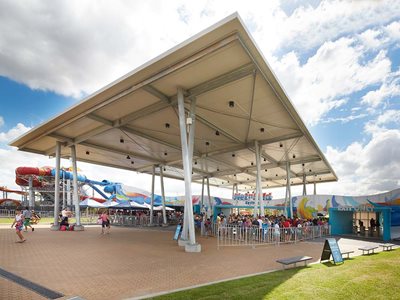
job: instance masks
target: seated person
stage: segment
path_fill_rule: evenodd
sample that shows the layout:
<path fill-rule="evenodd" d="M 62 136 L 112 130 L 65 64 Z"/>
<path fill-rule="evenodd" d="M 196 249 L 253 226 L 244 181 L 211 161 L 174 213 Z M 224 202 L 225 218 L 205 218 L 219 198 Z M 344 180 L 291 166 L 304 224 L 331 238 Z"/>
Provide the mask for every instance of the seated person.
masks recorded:
<path fill-rule="evenodd" d="M 60 226 L 64 226 L 63 225 L 68 227 L 69 225 L 68 221 L 68 217 L 62 217 L 61 215 L 61 219 Z"/>
<path fill-rule="evenodd" d="M 31 222 L 33 224 L 38 224 L 39 220 L 40 222 L 41 217 L 38 214 L 37 215 L 33 209 L 31 212 L 32 213 Z"/>
<path fill-rule="evenodd" d="M 64 225 L 68 227 L 69 225 L 68 218 L 72 215 L 71 211 L 68 211 L 67 208 L 63 208 L 62 212 L 61 213 L 61 219 L 60 226 L 63 226 Z"/>

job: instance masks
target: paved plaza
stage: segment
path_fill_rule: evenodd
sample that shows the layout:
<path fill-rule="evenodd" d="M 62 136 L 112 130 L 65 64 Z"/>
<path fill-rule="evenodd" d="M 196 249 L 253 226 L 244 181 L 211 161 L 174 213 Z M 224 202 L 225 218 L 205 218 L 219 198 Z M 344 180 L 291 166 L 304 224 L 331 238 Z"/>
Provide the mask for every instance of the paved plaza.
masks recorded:
<path fill-rule="evenodd" d="M 202 247 L 202 253 L 186 253 L 173 239 L 173 230 L 128 228 L 112 227 L 110 235 L 100 235 L 100 226 L 87 227 L 81 232 L 51 232 L 47 226 L 42 226 L 33 232 L 23 232 L 28 240 L 24 243 L 16 243 L 17 238 L 15 230 L 3 225 L 0 229 L 0 269 L 21 277 L 63 295 L 60 299 L 69 299 L 77 296 L 86 299 L 121 299 L 141 297 L 226 279 L 280 269 L 283 268 L 275 261 L 280 258 L 302 255 L 313 256 L 312 262 L 317 262 L 321 255 L 324 239 L 286 245 L 257 247 L 255 250 L 250 247 L 227 247 L 217 250 L 216 238 L 197 237 Z M 22 285 L 0 276 L 0 299 L 47 299 Z M 357 249 L 360 244 L 368 244 L 372 242 L 354 241 L 343 238 L 339 243 L 341 247 Z M 354 255 L 360 255 L 357 250 Z"/>

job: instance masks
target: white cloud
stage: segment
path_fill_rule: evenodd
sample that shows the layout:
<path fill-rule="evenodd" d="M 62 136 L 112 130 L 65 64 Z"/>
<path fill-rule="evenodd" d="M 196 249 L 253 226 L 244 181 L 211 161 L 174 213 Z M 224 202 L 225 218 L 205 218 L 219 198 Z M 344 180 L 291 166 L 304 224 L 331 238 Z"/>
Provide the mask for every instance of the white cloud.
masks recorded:
<path fill-rule="evenodd" d="M 312 47 L 317 47 L 328 40 L 336 39 L 347 33 L 361 31 L 368 27 L 387 23 L 399 14 L 400 6 L 398 1 L 364 1 L 360 2 L 336 1 L 322 1 L 317 5 L 312 6 L 306 2 L 297 3 L 289 10 L 284 10 L 281 1 L 182 1 L 112 1 L 60 1 L 54 2 L 33 1 L 25 2 L 5 0 L 0 2 L 0 74 L 36 89 L 51 90 L 65 95 L 78 97 L 93 92 L 164 51 L 235 11 L 239 12 L 267 56 L 284 46 L 303 50 Z M 396 23 L 386 29 L 389 34 L 396 35 Z"/>
<path fill-rule="evenodd" d="M 302 66 L 300 60 L 296 53 L 292 52 L 286 55 L 280 60 L 276 60 L 272 62 L 273 69 L 277 72 L 278 77 L 282 80 L 284 86 L 306 123 L 313 125 L 319 122 L 322 116 L 332 109 L 337 108 L 346 103 L 345 100 L 340 98 L 361 90 L 370 85 L 382 82 L 390 73 L 391 69 L 391 62 L 387 57 L 385 51 L 381 50 L 370 61 L 364 62 L 365 53 L 363 48 L 354 38 L 341 38 L 333 42 L 326 42 Z"/>
<path fill-rule="evenodd" d="M 1 128 L 4 124 L 4 119 L 1 115 L 0 117 L 0 126 Z"/>
<path fill-rule="evenodd" d="M 22 123 L 18 123 L 15 127 L 11 129 L 7 132 L 0 132 L 0 143 L 4 143 L 6 144 L 10 142 L 16 138 L 20 136 L 31 129 L 32 128 L 27 127 L 23 124 Z M 0 118 L 0 124 L 1 122 L 1 116 Z"/>
<path fill-rule="evenodd" d="M 379 115 L 377 119 L 377 123 L 378 125 L 382 125 L 390 123 L 396 123 L 400 125 L 400 110 L 387 110 L 381 115 Z"/>
<path fill-rule="evenodd" d="M 396 96 L 400 96 L 400 76 L 399 72 L 392 74 L 386 78 L 384 78 L 383 82 L 379 89 L 370 91 L 362 97 L 361 103 L 369 106 L 373 108 L 377 107 L 381 104 L 387 99 Z"/>
<path fill-rule="evenodd" d="M 400 167 L 400 162 L 398 158 L 400 154 L 400 130 L 388 130 L 382 129 L 381 131 L 375 132 L 370 141 L 364 145 L 356 142 L 350 145 L 343 150 L 338 149 L 328 146 L 326 155 L 339 178 L 338 184 L 326 184 L 320 185 L 319 193 L 324 192 L 331 194 L 348 195 L 352 190 L 351 195 L 367 195 L 386 191 L 398 188 L 399 180 L 398 181 L 397 171 Z"/>
<path fill-rule="evenodd" d="M 355 115 L 351 115 L 344 117 L 340 117 L 324 119 L 321 123 L 329 123 L 340 122 L 343 124 L 350 122 L 354 120 L 361 119 L 366 117 L 369 115 L 364 113 L 362 114 Z"/>

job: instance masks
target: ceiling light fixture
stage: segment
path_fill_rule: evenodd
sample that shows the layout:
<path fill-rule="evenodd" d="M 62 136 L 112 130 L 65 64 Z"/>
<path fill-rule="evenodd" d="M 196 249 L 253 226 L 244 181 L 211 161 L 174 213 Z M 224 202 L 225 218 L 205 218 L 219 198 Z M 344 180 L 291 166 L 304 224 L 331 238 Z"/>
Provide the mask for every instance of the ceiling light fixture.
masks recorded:
<path fill-rule="evenodd" d="M 88 151 L 86 151 L 86 155 L 89 155 L 91 153 Z"/>
<path fill-rule="evenodd" d="M 221 133 L 217 130 L 215 133 L 215 135 L 219 136 L 220 134 Z"/>
<path fill-rule="evenodd" d="M 122 138 L 120 138 L 120 143 L 124 143 L 124 139 Z"/>
<path fill-rule="evenodd" d="M 128 154 L 126 157 L 129 161 L 130 157 Z"/>
<path fill-rule="evenodd" d="M 170 124 L 169 123 L 165 123 L 165 128 L 168 128 L 166 129 L 170 128 Z"/>
<path fill-rule="evenodd" d="M 229 101 L 229 107 L 232 108 L 235 106 L 235 102 L 233 101 Z"/>

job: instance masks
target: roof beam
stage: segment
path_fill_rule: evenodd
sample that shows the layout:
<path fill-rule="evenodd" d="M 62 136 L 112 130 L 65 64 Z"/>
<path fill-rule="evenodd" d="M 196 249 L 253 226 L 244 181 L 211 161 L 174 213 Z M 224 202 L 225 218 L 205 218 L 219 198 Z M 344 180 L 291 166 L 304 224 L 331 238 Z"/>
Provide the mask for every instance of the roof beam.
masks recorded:
<path fill-rule="evenodd" d="M 93 112 L 114 102 L 119 99 L 128 95 L 170 74 L 205 57 L 210 54 L 215 52 L 225 47 L 238 40 L 240 38 L 236 32 L 222 39 L 207 47 L 202 49 L 188 57 L 174 64 L 151 76 L 105 100 L 98 103 L 87 109 L 83 112 L 79 113 L 65 122 L 58 125 L 30 140 L 19 147 L 21 149 L 47 135 L 58 130 L 75 121 Z M 105 91 L 109 87 L 107 86 L 96 93 L 90 96 L 86 100 L 91 99 Z M 125 79 L 134 73 L 124 77 L 121 81 Z"/>
<path fill-rule="evenodd" d="M 113 153 L 122 155 L 124 156 L 129 155 L 133 157 L 151 162 L 154 164 L 165 164 L 165 161 L 161 160 L 156 160 L 150 156 L 143 155 L 143 154 L 131 151 L 123 151 L 119 149 L 103 145 L 96 144 L 85 142 L 84 142 L 80 144 L 81 146 L 88 147 L 99 150 Z M 66 142 L 71 141 L 71 139 L 67 137 L 65 137 L 61 135 L 51 134 L 51 136 L 62 142 Z M 55 155 L 55 148 L 51 148 L 46 151 L 45 152 L 46 155 L 53 156 Z"/>
<path fill-rule="evenodd" d="M 137 111 L 122 117 L 114 122 L 98 116 L 93 113 L 88 114 L 87 117 L 104 124 L 94 129 L 75 138 L 73 143 L 78 144 L 90 138 L 113 128 L 120 127 L 140 118 L 164 109 L 170 106 L 174 106 L 177 102 L 177 96 L 169 97 L 150 85 L 145 85 L 143 89 L 154 96 L 161 100 L 161 101 L 143 108 Z M 247 64 L 232 71 L 212 79 L 186 91 L 186 94 L 192 97 L 220 87 L 249 75 L 255 70 L 254 64 Z M 223 134 L 230 138 L 235 139 L 214 125 L 212 125 L 215 130 L 219 130 Z M 197 119 L 204 124 L 210 127 L 205 120 L 196 116 Z M 68 146 L 73 145 L 68 143 Z"/>

